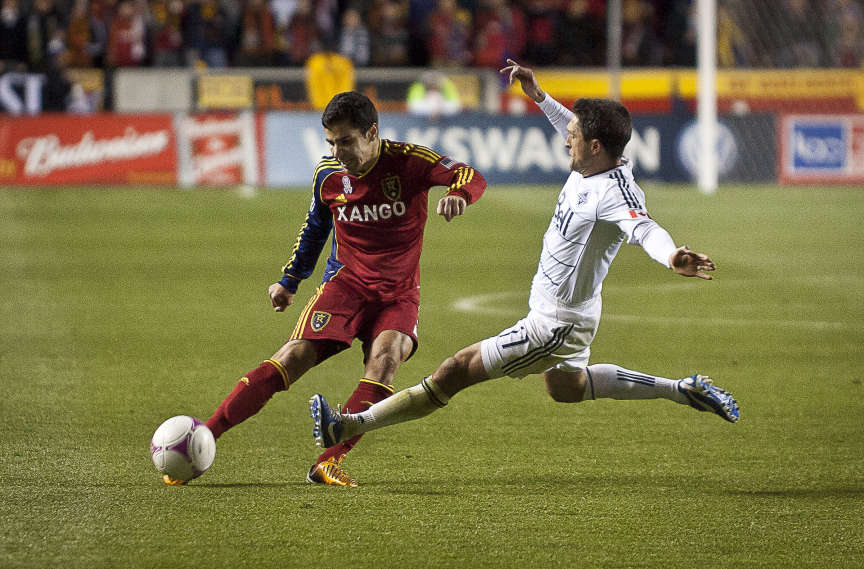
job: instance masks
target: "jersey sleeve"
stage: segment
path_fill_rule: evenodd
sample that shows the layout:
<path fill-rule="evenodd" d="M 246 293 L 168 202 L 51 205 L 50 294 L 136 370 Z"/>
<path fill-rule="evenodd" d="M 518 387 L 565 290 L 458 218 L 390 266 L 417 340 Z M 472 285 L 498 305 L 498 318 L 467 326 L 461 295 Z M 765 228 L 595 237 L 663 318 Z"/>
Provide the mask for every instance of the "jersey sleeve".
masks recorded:
<path fill-rule="evenodd" d="M 430 169 L 428 176 L 432 185 L 448 186 L 447 195 L 457 195 L 463 197 L 468 204 L 473 204 L 481 197 L 487 185 L 484 177 L 472 167 L 466 164 L 456 161 L 448 156 L 440 156 Z"/>
<path fill-rule="evenodd" d="M 448 188 L 447 193 L 461 196 L 470 204 L 476 202 L 482 195 L 486 187 L 486 182 L 483 176 L 471 166 L 457 161 L 448 156 L 442 156 L 433 150 L 423 146 L 407 143 L 386 140 L 385 147 L 388 152 L 401 154 L 407 157 L 411 175 L 417 179 L 426 182 L 417 186 L 425 190 L 433 186 L 444 186 Z"/>
<path fill-rule="evenodd" d="M 547 92 L 545 100 L 537 104 L 560 136 L 566 141 L 568 137 L 567 125 L 575 114 L 549 95 Z"/>
<path fill-rule="evenodd" d="M 332 213 L 327 205 L 321 199 L 321 188 L 327 176 L 338 168 L 338 163 L 334 159 L 334 164 L 330 164 L 327 160 L 323 160 L 316 169 L 315 178 L 313 184 L 313 194 L 310 206 L 303 224 L 295 241 L 290 258 L 283 268 L 283 275 L 279 283 L 290 292 L 295 293 L 301 280 L 308 278 L 313 272 L 318 259 L 333 226 Z"/>
<path fill-rule="evenodd" d="M 640 189 L 629 184 L 624 176 L 617 172 L 612 174 L 609 187 L 602 197 L 598 205 L 598 219 L 616 224 L 624 235 L 628 243 L 641 246 L 650 257 L 664 266 L 669 267 L 669 257 L 676 248 L 675 244 L 668 232 L 650 217 L 644 204 L 644 195 Z"/>

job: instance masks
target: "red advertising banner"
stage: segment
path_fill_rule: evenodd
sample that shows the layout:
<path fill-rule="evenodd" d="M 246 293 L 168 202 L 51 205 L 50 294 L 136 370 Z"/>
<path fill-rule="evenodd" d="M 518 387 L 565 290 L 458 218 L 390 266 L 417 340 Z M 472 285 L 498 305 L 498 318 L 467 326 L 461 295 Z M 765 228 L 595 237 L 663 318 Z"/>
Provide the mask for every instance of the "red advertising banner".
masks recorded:
<path fill-rule="evenodd" d="M 177 137 L 180 160 L 179 179 L 181 186 L 226 186 L 247 184 L 256 185 L 258 178 L 258 165 L 254 115 L 248 111 L 239 113 L 215 113 L 184 116 L 178 123 Z"/>
<path fill-rule="evenodd" d="M 121 115 L 97 114 L 82 116 L 48 115 L 33 117 L 0 117 L 0 185 L 116 184 L 177 184 L 177 150 L 171 114 L 147 115 Z"/>

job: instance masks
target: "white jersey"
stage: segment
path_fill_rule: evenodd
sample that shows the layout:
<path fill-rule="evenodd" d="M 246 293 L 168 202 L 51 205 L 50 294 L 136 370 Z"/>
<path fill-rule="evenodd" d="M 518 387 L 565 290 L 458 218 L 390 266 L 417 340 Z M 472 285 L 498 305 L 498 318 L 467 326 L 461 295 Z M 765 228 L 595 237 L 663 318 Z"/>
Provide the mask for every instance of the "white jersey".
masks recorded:
<path fill-rule="evenodd" d="M 634 180 L 630 163 L 622 159 L 622 164 L 610 170 L 584 177 L 576 171 L 571 173 L 559 195 L 551 221 L 543 239 L 543 246 L 536 274 L 533 279 L 529 304 L 531 309 L 561 321 L 569 321 L 578 314 L 580 306 L 598 296 L 610 266 L 623 242 L 641 245 L 652 258 L 667 267 L 669 257 L 676 248 L 668 233 L 649 217 L 645 204 L 644 193 Z M 540 106 L 559 133 L 566 137 L 566 125 L 574 114 L 548 96 Z"/>

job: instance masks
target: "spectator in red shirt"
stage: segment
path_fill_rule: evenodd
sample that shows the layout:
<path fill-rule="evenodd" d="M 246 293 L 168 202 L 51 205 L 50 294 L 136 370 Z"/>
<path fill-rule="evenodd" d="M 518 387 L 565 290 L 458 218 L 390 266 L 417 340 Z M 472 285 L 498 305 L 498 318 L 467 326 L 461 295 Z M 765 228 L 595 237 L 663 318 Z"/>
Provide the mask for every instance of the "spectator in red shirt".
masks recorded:
<path fill-rule="evenodd" d="M 311 54 L 321 49 L 316 21 L 310 0 L 297 0 L 296 8 L 287 24 L 277 29 L 277 64 L 288 66 L 301 66 Z"/>
<path fill-rule="evenodd" d="M 239 51 L 236 57 L 235 64 L 239 66 L 267 66 L 272 64 L 273 59 L 275 39 L 274 34 L 274 19 L 265 0 L 250 0 L 245 8 L 241 19 L 240 42 Z"/>
<path fill-rule="evenodd" d="M 183 0 L 157 0 L 151 3 L 151 10 L 153 21 L 153 65 L 157 67 L 171 67 L 182 66 L 184 62 L 183 53 L 183 37 L 181 29 L 181 25 L 183 10 Z"/>
<path fill-rule="evenodd" d="M 471 59 L 469 44 L 471 17 L 469 12 L 460 8 L 455 0 L 438 0 L 436 10 L 430 13 L 427 19 L 427 30 L 426 43 L 431 65 L 436 66 L 459 66 L 468 64 Z"/>
<path fill-rule="evenodd" d="M 527 37 L 525 52 L 525 58 L 536 65 L 553 65 L 557 59 L 559 51 L 557 40 L 556 26 L 562 15 L 558 0 L 529 0 L 526 4 L 525 13 L 526 17 Z"/>
<path fill-rule="evenodd" d="M 520 59 L 525 43 L 525 23 L 524 16 L 520 9 L 507 0 L 482 0 L 480 8 L 476 14 L 473 33 L 474 49 L 474 66 L 498 68 L 508 58 Z"/>
<path fill-rule="evenodd" d="M 147 55 L 147 31 L 144 18 L 132 0 L 121 0 L 117 8 L 117 13 L 110 27 L 108 43 L 107 58 L 108 64 L 113 67 L 130 67 L 139 66 L 143 64 Z"/>

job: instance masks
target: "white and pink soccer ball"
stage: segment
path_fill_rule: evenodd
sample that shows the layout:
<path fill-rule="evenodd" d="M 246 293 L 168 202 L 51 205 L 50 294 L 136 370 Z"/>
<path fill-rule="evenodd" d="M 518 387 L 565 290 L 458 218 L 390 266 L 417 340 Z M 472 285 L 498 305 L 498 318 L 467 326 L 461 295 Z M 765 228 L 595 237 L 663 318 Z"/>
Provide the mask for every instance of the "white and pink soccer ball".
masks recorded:
<path fill-rule="evenodd" d="M 151 458 L 159 472 L 177 480 L 188 481 L 201 475 L 211 466 L 215 458 L 216 446 L 215 439 L 209 428 L 196 418 L 184 415 L 169 418 L 157 428 L 151 440 L 150 449 Z"/>

